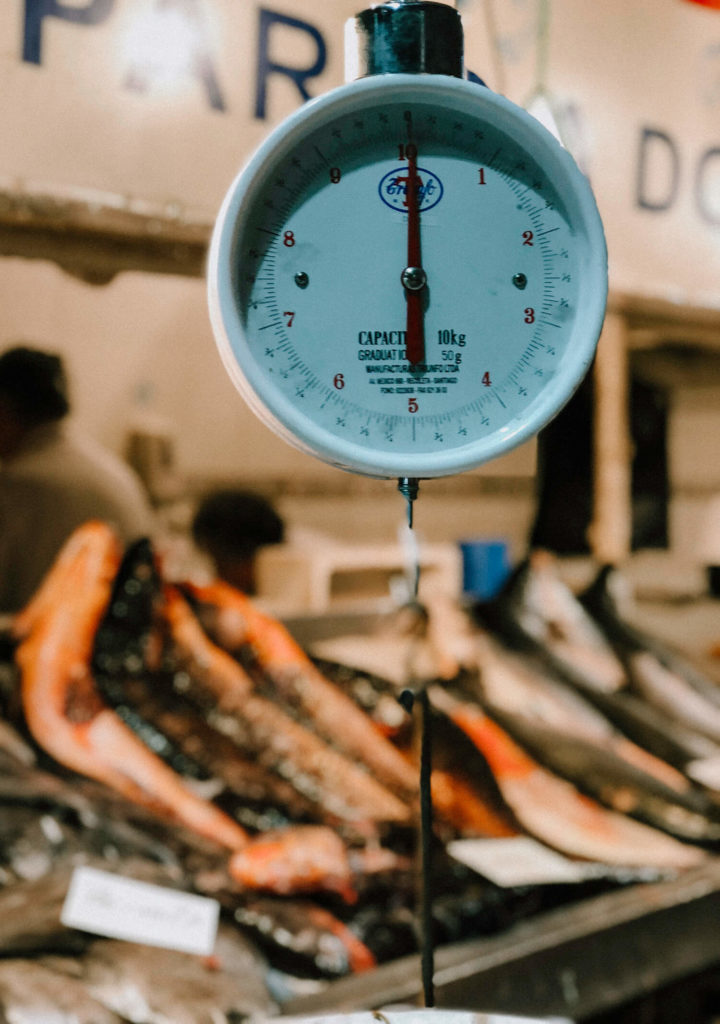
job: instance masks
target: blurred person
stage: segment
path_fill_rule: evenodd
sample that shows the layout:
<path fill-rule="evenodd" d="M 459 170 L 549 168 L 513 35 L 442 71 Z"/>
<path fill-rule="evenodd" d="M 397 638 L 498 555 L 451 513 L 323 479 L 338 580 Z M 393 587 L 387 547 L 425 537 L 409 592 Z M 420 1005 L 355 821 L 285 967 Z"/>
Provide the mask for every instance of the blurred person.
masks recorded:
<path fill-rule="evenodd" d="M 8 349 L 0 357 L 0 613 L 11 613 L 21 608 L 30 598 L 68 536 L 82 523 L 97 518 L 112 524 L 123 544 L 151 533 L 153 521 L 149 502 L 138 478 L 122 460 L 65 423 L 71 409 L 67 378 L 62 360 L 58 355 L 22 345 Z"/>
<path fill-rule="evenodd" d="M 284 523 L 270 502 L 263 497 L 250 491 L 230 488 L 214 491 L 201 500 L 196 510 L 191 527 L 192 536 L 196 545 L 211 561 L 218 577 L 246 594 L 253 595 L 257 592 L 256 557 L 262 547 L 283 542 L 285 532 Z"/>

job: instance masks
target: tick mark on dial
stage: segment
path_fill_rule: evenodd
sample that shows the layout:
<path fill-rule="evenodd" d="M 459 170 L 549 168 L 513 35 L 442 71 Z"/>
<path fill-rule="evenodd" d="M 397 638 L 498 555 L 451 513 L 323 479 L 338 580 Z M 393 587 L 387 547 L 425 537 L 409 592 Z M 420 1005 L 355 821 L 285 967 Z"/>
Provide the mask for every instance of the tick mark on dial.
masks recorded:
<path fill-rule="evenodd" d="M 304 289 L 308 287 L 309 283 L 309 277 L 307 273 L 303 272 L 299 272 L 295 274 L 294 279 L 295 283 L 299 288 Z"/>

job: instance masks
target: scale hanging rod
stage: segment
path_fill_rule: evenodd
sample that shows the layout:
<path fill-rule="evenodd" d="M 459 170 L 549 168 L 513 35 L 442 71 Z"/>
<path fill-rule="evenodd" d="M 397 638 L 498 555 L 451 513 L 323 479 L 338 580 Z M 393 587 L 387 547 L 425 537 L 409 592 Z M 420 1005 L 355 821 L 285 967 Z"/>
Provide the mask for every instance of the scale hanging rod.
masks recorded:
<path fill-rule="evenodd" d="M 419 480 L 416 478 L 403 477 L 398 479 L 398 490 L 406 500 L 407 504 L 407 519 L 409 528 L 413 529 L 413 506 L 414 502 L 417 498 L 419 490 Z"/>

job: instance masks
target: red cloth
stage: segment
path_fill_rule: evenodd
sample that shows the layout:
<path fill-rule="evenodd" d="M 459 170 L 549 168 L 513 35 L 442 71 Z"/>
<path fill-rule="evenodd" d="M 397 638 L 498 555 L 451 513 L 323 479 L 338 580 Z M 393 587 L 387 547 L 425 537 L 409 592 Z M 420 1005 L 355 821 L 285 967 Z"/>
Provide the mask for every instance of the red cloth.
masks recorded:
<path fill-rule="evenodd" d="M 700 5 L 720 11 L 720 0 L 687 0 L 687 2 L 695 3 Z"/>

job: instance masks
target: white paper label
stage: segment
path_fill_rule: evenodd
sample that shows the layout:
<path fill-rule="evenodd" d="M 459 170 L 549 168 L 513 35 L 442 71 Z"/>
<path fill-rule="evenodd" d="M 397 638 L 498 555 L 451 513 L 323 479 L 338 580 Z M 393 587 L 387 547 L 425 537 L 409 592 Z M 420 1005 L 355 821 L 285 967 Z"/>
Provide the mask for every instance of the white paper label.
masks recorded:
<path fill-rule="evenodd" d="M 471 839 L 454 841 L 448 844 L 448 851 L 451 856 L 501 887 L 517 887 L 532 885 L 579 883 L 588 880 L 602 878 L 618 879 L 624 882 L 656 880 L 664 875 L 656 869 L 630 868 L 621 868 L 595 863 L 574 861 L 528 837 L 517 837 L 506 839 Z"/>
<path fill-rule="evenodd" d="M 219 905 L 217 901 L 193 894 L 188 894 L 84 866 L 74 870 L 61 914 L 61 921 L 64 925 L 108 937 L 208 956 L 213 952 L 219 919 Z"/>

